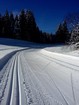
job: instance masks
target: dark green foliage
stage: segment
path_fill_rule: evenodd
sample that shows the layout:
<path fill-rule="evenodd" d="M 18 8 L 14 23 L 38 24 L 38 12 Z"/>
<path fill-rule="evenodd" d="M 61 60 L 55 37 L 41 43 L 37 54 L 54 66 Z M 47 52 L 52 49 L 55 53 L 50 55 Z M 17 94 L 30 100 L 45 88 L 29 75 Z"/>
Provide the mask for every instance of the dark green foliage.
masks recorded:
<path fill-rule="evenodd" d="M 56 33 L 56 41 L 59 43 L 66 43 L 64 42 L 68 41 L 69 37 L 69 33 L 66 22 L 65 20 L 64 23 L 59 25 L 59 27 Z"/>
<path fill-rule="evenodd" d="M 26 31 L 27 27 L 26 26 L 26 17 L 25 12 L 26 11 L 22 10 L 19 17 L 19 20 L 20 32 L 21 39 L 23 39 L 27 40 L 26 35 Z"/>
<path fill-rule="evenodd" d="M 20 31 L 21 33 L 20 29 L 19 18 L 16 14 L 15 21 L 14 28 L 14 32 L 15 38 L 20 39 L 21 39 L 21 36 Z"/>
<path fill-rule="evenodd" d="M 12 12 L 10 15 L 10 30 L 9 28 L 10 32 L 10 36 L 11 38 L 15 38 L 14 32 L 15 24 L 15 20 Z"/>
<path fill-rule="evenodd" d="M 14 16 L 13 13 L 11 13 L 9 14 L 7 10 L 4 16 L 1 16 L 0 14 L 0 37 L 14 38 L 24 40 L 35 42 L 40 43 L 57 43 L 55 42 L 64 43 L 68 40 L 68 33 L 69 35 L 68 31 L 67 26 L 65 21 L 62 25 L 61 23 L 56 33 L 56 35 L 48 34 L 50 33 L 43 32 L 40 30 L 39 29 L 37 25 L 33 14 L 32 11 L 28 10 L 27 11 L 23 10 L 18 15 Z"/>
<path fill-rule="evenodd" d="M 3 18 L 3 23 L 4 21 L 3 26 L 3 36 L 6 37 L 10 37 L 10 19 L 8 11 L 7 10 Z"/>
<path fill-rule="evenodd" d="M 37 35 L 36 34 L 37 28 L 34 16 L 32 12 L 30 11 L 26 11 L 26 16 L 27 28 L 27 34 L 28 34 L 31 41 L 35 41 L 36 43 L 37 39 Z"/>
<path fill-rule="evenodd" d="M 0 37 L 2 37 L 2 30 L 3 26 L 2 17 L 0 13 Z"/>

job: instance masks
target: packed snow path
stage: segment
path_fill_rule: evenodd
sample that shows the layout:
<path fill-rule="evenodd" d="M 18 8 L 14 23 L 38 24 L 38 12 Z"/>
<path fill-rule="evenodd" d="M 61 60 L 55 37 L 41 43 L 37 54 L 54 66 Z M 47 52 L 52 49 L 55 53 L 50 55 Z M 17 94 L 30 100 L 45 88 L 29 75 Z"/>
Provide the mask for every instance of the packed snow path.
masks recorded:
<path fill-rule="evenodd" d="M 6 63 L 6 64 L 0 72 L 0 105 L 79 105 L 79 58 L 61 54 L 48 52 L 48 51 L 37 49 L 25 49 L 27 50 L 19 51 Z"/>

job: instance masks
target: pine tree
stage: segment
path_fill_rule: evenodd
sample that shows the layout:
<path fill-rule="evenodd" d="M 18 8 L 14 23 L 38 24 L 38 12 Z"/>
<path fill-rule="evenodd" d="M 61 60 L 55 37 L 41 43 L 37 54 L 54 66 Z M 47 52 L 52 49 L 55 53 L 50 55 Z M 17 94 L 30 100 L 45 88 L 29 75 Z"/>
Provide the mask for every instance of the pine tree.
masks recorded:
<path fill-rule="evenodd" d="M 0 13 L 0 38 L 2 35 L 2 27 L 3 29 L 2 21 L 2 17 Z"/>
<path fill-rule="evenodd" d="M 10 19 L 8 11 L 6 11 L 6 12 L 3 19 L 4 23 L 4 31 L 3 34 L 4 32 L 4 37 L 11 37 L 10 34 Z"/>
<path fill-rule="evenodd" d="M 26 31 L 27 30 L 26 25 L 26 17 L 25 12 L 26 11 L 22 10 L 19 17 L 20 30 L 20 32 L 21 38 L 27 40 Z"/>
<path fill-rule="evenodd" d="M 8 11 L 6 11 L 4 16 L 1 16 L 0 14 L 0 37 L 2 37 L 15 38 L 19 39 L 26 40 L 34 42 L 43 43 L 52 43 L 53 38 L 52 35 L 49 34 L 45 32 L 40 31 L 39 28 L 38 28 L 33 14 L 32 11 L 28 11 L 30 10 L 26 11 L 22 10 L 19 16 L 17 15 L 16 14 L 15 19 L 13 13 L 12 13 L 9 15 Z"/>
<path fill-rule="evenodd" d="M 75 43 L 79 42 L 79 24 L 77 24 L 74 28 L 71 33 L 70 42 L 71 43 Z"/>
<path fill-rule="evenodd" d="M 69 36 L 69 32 L 67 26 L 66 21 L 64 21 L 63 24 L 60 24 L 58 29 L 56 33 L 56 36 L 57 42 L 62 43 L 66 43 L 64 42 L 68 41 Z"/>
<path fill-rule="evenodd" d="M 35 41 L 36 43 L 38 39 L 37 32 L 37 28 L 34 16 L 32 12 L 28 10 L 27 12 L 26 10 L 26 19 L 27 25 L 26 23 L 27 30 L 28 40 Z"/>
<path fill-rule="evenodd" d="M 15 38 L 20 39 L 21 39 L 20 28 L 19 19 L 17 15 L 16 14 L 15 21 L 14 30 Z"/>
<path fill-rule="evenodd" d="M 66 21 L 64 21 L 63 26 L 63 31 L 64 35 L 63 39 L 64 37 L 64 42 L 68 42 L 70 37 L 69 30 L 68 30 Z"/>
<path fill-rule="evenodd" d="M 62 41 L 61 37 L 62 39 L 62 24 L 60 24 L 56 33 L 56 40 L 57 42 L 61 42 Z"/>
<path fill-rule="evenodd" d="M 14 33 L 14 28 L 15 22 L 14 17 L 12 12 L 10 15 L 10 32 L 11 38 L 15 38 Z"/>

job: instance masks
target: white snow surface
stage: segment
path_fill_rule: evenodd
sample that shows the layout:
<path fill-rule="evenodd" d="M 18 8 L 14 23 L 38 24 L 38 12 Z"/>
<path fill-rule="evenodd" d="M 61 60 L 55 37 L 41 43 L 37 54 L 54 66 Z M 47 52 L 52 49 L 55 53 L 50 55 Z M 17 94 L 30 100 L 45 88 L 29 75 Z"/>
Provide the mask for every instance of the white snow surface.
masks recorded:
<path fill-rule="evenodd" d="M 4 39 L 0 39 L 1 44 L 0 45 L 0 64 L 5 59 L 6 63 L 4 65 L 0 65 L 0 66 L 2 66 L 0 70 L 0 105 L 79 105 L 79 63 L 78 50 L 72 51 L 68 50 L 64 51 L 62 48 L 62 46 L 57 48 L 58 47 L 51 47 L 52 52 L 51 50 L 50 52 L 50 48 L 43 45 L 35 44 L 32 43 L 9 39 Z M 9 57 L 10 55 L 10 58 L 6 59 L 7 55 Z M 63 48 L 66 47 L 65 45 Z M 16 53 L 11 53 L 14 52 Z"/>

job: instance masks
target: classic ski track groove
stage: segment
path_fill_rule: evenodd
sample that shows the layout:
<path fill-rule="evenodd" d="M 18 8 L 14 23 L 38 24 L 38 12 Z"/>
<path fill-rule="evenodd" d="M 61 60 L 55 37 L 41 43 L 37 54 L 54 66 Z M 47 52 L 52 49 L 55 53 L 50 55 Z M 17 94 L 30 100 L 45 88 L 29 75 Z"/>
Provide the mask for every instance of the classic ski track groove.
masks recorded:
<path fill-rule="evenodd" d="M 76 98 L 76 94 L 74 88 L 73 73 L 72 75 L 73 70 L 75 72 L 76 70 L 79 74 L 79 69 L 78 71 L 79 66 L 74 64 L 72 64 L 68 62 L 61 60 L 50 57 L 40 52 L 40 50 L 30 49 L 29 49 L 22 51 L 22 50 L 17 52 L 8 62 L 0 72 L 3 75 L 0 75 L 0 83 L 2 80 L 4 84 L 1 86 L 3 87 L 2 96 L 0 98 L 0 105 L 23 105 L 23 97 L 24 97 L 24 105 L 53 105 L 50 103 L 55 103 L 55 105 L 71 105 L 67 98 L 66 94 L 63 93 L 63 92 L 57 83 L 56 79 L 55 81 L 56 75 L 54 77 L 54 74 L 55 70 L 52 74 L 52 77 L 48 70 L 44 70 L 52 63 L 50 62 L 53 62 L 59 65 L 69 69 L 71 73 L 70 78 L 73 99 L 74 103 L 73 105 L 77 105 Z M 59 99 L 58 101 L 56 96 L 56 98 L 52 96 L 45 90 L 48 88 L 45 88 L 41 81 L 40 77 L 39 76 L 41 75 L 48 76 L 51 83 L 50 86 L 52 86 L 52 83 L 56 91 L 58 92 L 55 94 L 57 94 L 62 98 L 60 99 L 64 101 L 62 103 Z M 29 54 L 28 56 L 29 52 L 30 54 L 35 53 L 38 58 L 36 59 L 34 63 L 35 67 L 32 66 L 33 60 L 32 63 L 30 58 L 30 60 L 26 59 L 30 57 Z M 42 60 L 41 57 L 43 57 L 43 59 L 48 61 L 46 65 L 42 67 L 41 67 L 37 64 L 40 62 L 35 62 L 39 60 L 38 59 L 39 57 L 41 61 Z M 44 80 L 46 82 L 45 84 L 49 82 L 46 80 L 48 79 Z M 38 70 L 39 75 L 37 75 L 37 68 Z M 40 71 L 42 71 L 43 69 L 43 72 L 41 73 Z M 45 79 L 45 77 L 43 78 L 42 76 L 42 79 Z M 45 74 L 41 74 L 43 73 Z M 21 95 L 25 95 L 23 96 Z"/>

